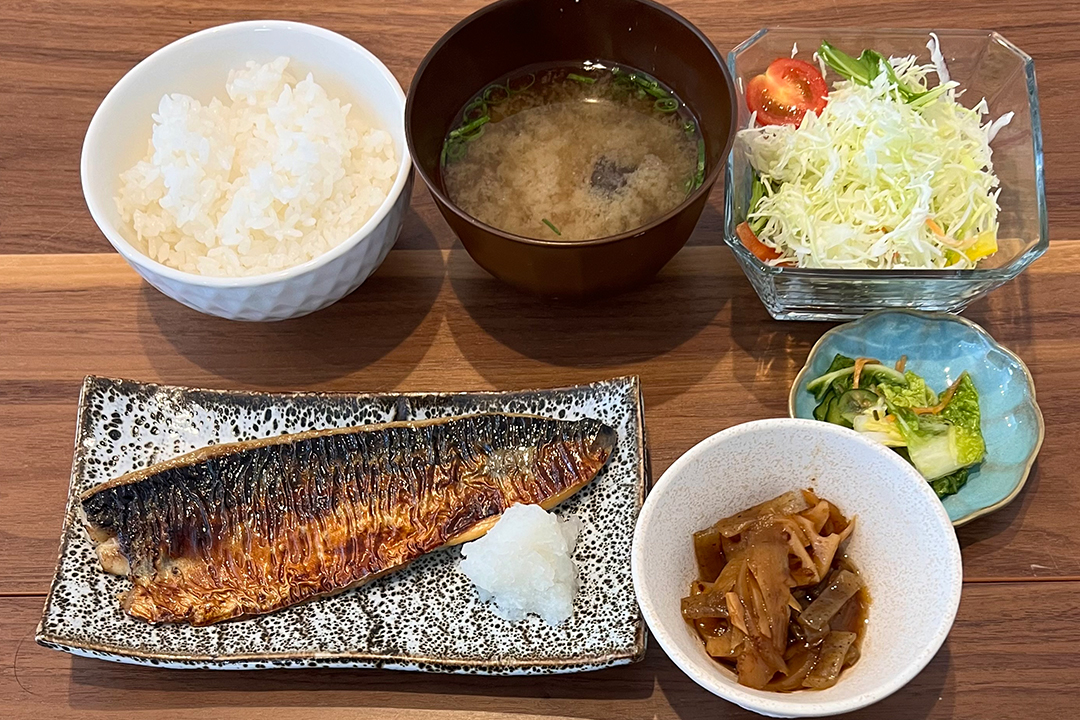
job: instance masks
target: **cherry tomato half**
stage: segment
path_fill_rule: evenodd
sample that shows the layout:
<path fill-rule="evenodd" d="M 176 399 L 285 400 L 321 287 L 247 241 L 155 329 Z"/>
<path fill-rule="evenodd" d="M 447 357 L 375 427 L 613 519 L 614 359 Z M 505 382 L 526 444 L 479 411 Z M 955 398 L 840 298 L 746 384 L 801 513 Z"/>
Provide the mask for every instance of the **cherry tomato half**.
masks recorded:
<path fill-rule="evenodd" d="M 828 88 L 819 70 L 809 63 L 800 60 L 781 58 L 771 63 L 765 73 L 754 77 L 747 85 L 747 103 L 750 110 L 757 113 L 758 124 L 769 125 L 788 124 L 798 126 L 808 110 L 818 114 L 827 104 Z"/>

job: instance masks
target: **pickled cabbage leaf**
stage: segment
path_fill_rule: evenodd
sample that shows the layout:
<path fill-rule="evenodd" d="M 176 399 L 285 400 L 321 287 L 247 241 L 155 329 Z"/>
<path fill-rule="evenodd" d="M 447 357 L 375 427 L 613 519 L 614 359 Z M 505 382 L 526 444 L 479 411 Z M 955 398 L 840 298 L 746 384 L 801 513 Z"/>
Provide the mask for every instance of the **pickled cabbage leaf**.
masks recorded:
<path fill-rule="evenodd" d="M 969 474 L 969 468 L 962 468 L 962 469 L 938 479 L 928 482 L 934 490 L 938 497 L 942 499 L 959 491 L 967 482 Z"/>
<path fill-rule="evenodd" d="M 907 444 L 908 455 L 913 465 L 930 481 L 945 477 L 981 461 L 985 454 L 985 444 L 981 433 L 978 395 L 969 375 L 964 372 L 950 401 L 939 414 L 917 414 L 909 408 L 892 405 L 889 412 L 897 417 L 896 423 Z"/>
<path fill-rule="evenodd" d="M 985 451 L 985 447 L 982 440 L 980 424 L 981 418 L 977 391 L 968 373 L 964 372 L 950 401 L 941 412 L 942 417 L 955 425 L 965 428 L 970 434 L 979 441 L 972 446 L 972 452 L 976 452 L 980 458 Z"/>
<path fill-rule="evenodd" d="M 908 408 L 917 407 L 931 407 L 937 404 L 938 400 L 936 393 L 927 386 L 925 380 L 911 371 L 906 371 L 905 376 L 908 382 L 906 386 L 883 381 L 874 388 L 884 397 L 887 402 L 895 406 Z"/>
<path fill-rule="evenodd" d="M 907 442 L 904 436 L 900 431 L 896 422 L 891 422 L 879 417 L 873 412 L 866 412 L 855 418 L 853 422 L 853 429 L 868 437 L 887 446 L 895 448 L 901 448 L 906 446 Z"/>

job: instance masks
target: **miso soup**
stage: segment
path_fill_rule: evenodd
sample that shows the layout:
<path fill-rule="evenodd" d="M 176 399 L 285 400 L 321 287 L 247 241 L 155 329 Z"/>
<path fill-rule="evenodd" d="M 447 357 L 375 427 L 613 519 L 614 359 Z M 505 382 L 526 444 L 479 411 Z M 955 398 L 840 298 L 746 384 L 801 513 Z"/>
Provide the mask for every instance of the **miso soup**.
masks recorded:
<path fill-rule="evenodd" d="M 538 239 L 575 241 L 615 235 L 641 227 L 671 211 L 702 183 L 704 171 L 704 146 L 695 118 L 673 93 L 654 78 L 633 69 L 604 62 L 587 62 L 570 65 L 544 66 L 516 73 L 483 89 L 461 111 L 444 144 L 441 163 L 444 189 L 458 207 L 486 224 L 517 235 Z"/>

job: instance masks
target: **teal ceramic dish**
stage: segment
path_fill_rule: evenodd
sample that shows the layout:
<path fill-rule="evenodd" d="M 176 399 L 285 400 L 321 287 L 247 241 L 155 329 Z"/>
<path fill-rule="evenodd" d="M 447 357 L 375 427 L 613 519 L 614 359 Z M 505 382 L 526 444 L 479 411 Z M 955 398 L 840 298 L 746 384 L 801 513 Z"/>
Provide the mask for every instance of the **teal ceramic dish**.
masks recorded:
<path fill-rule="evenodd" d="M 987 448 L 986 459 L 972 471 L 967 484 L 957 493 L 941 501 L 955 527 L 1003 507 L 1016 497 L 1026 480 L 1043 441 L 1044 425 L 1030 372 L 1021 359 L 995 341 L 984 329 L 964 318 L 947 314 L 902 310 L 882 310 L 827 331 L 813 347 L 804 366 L 796 378 L 789 396 L 789 414 L 796 418 L 812 418 L 816 400 L 805 388 L 810 381 L 824 373 L 837 352 L 852 357 L 874 357 L 889 365 L 905 354 L 909 357 L 907 368 L 924 377 L 930 386 L 941 391 L 967 369 L 979 393 L 983 433 Z"/>

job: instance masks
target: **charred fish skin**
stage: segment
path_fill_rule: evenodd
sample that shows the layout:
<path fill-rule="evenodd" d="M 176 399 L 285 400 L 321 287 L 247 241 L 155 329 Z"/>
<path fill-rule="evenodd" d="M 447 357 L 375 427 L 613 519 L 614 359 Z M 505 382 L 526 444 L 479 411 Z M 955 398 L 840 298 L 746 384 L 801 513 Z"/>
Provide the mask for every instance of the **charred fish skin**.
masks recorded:
<path fill-rule="evenodd" d="M 150 622 L 188 622 L 199 625 L 264 613 L 342 591 L 397 569 L 434 549 L 479 537 L 513 503 L 536 503 L 550 509 L 593 479 L 615 450 L 616 430 L 595 419 L 564 421 L 524 415 L 488 414 L 455 418 L 320 431 L 207 448 L 118 478 L 88 491 L 80 499 L 86 525 L 106 571 L 127 572 L 133 586 L 120 599 L 127 613 Z"/>

